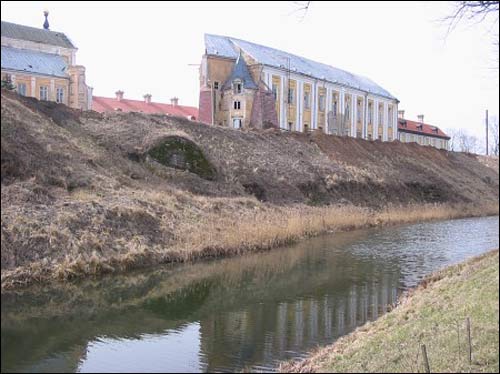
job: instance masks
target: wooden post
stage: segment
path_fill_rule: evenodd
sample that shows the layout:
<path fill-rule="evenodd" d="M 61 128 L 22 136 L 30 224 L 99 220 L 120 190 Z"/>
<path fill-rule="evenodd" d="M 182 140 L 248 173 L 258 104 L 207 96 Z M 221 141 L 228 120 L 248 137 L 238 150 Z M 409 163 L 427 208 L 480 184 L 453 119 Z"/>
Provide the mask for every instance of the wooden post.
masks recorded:
<path fill-rule="evenodd" d="M 472 362 L 472 353 L 471 334 L 471 330 L 470 321 L 470 317 L 467 317 L 466 321 L 466 325 L 468 338 L 469 353 L 468 351 L 469 364 L 473 363 Z"/>
<path fill-rule="evenodd" d="M 430 367 L 425 344 L 422 344 L 421 347 L 424 364 L 426 373 L 430 373 Z"/>

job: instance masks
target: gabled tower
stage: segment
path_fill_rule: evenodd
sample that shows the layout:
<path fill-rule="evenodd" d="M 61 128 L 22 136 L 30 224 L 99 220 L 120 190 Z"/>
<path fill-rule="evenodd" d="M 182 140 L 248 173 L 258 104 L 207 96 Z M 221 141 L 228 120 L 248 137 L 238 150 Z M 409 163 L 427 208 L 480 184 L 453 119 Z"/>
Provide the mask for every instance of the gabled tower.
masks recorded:
<path fill-rule="evenodd" d="M 257 85 L 254 81 L 250 73 L 247 65 L 240 51 L 230 76 L 224 83 L 221 90 L 222 100 L 222 110 L 227 111 L 227 120 L 230 127 L 237 128 L 249 127 L 255 93 L 258 89 Z"/>

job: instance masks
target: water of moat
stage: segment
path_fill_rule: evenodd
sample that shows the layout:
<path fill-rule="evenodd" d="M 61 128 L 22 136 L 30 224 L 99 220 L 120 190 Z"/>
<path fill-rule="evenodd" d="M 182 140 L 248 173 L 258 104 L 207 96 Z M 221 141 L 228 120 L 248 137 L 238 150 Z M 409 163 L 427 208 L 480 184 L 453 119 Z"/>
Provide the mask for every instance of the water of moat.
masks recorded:
<path fill-rule="evenodd" d="M 1 372 L 119 372 L 164 372 L 239 371 L 243 370 L 272 371 L 280 361 L 304 356 L 311 348 L 331 342 L 369 320 L 374 320 L 386 312 L 404 290 L 416 285 L 423 276 L 446 265 L 455 263 L 499 246 L 499 217 L 489 217 L 418 224 L 329 235 L 311 239 L 289 247 L 240 257 L 187 265 L 162 267 L 125 275 L 116 275 L 62 286 L 37 288 L 27 291 L 1 295 Z"/>

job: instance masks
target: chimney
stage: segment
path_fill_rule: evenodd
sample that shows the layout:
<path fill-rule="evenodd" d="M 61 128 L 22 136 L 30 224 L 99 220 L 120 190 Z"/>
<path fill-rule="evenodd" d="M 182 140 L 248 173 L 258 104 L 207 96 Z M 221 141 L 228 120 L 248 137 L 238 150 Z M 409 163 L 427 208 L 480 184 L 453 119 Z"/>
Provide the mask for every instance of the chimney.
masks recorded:
<path fill-rule="evenodd" d="M 145 101 L 145 103 L 150 104 L 151 102 L 152 95 L 150 94 L 145 94 L 143 97 Z"/>
<path fill-rule="evenodd" d="M 424 123 L 424 116 L 425 115 L 421 114 L 417 116 L 418 120 L 419 123 L 422 124 Z"/>
<path fill-rule="evenodd" d="M 170 99 L 171 103 L 171 105 L 176 106 L 178 105 L 179 98 L 178 97 L 174 97 Z"/>
<path fill-rule="evenodd" d="M 120 90 L 119 90 L 115 92 L 117 102 L 118 101 L 119 101 L 123 100 L 124 92 Z"/>
<path fill-rule="evenodd" d="M 43 28 L 46 30 L 49 30 L 49 25 L 48 18 L 49 12 L 46 10 L 44 10 L 43 15 L 44 13 L 45 20 L 43 24 Z"/>
<path fill-rule="evenodd" d="M 398 118 L 400 119 L 404 119 L 404 115 L 405 111 L 403 110 L 398 110 Z"/>

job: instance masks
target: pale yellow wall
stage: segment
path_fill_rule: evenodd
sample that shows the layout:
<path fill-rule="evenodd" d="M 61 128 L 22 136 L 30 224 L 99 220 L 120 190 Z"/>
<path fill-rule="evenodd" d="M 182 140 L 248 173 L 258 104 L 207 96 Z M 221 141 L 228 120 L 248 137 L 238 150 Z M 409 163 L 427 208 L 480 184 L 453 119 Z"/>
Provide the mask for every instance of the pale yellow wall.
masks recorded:
<path fill-rule="evenodd" d="M 379 103 L 377 115 L 379 119 L 378 128 L 378 133 L 379 139 L 383 139 L 383 135 L 384 117 L 383 113 L 384 105 Z"/>
<path fill-rule="evenodd" d="M 400 141 L 404 143 L 416 143 L 425 146 L 432 146 L 436 148 L 443 149 L 448 149 L 448 141 L 444 139 L 441 139 L 429 136 L 407 133 L 400 131 Z"/>
<path fill-rule="evenodd" d="M 22 83 L 26 85 L 26 96 L 34 97 L 34 93 L 31 92 L 31 77 L 26 75 L 17 75 L 16 73 L 16 85 L 20 83 Z"/>
<path fill-rule="evenodd" d="M 230 76 L 234 65 L 234 61 L 232 60 L 217 58 L 210 56 L 207 58 L 208 72 L 208 78 L 211 82 L 215 82 L 215 81 L 219 82 L 219 88 L 223 85 Z"/>
<path fill-rule="evenodd" d="M 339 105 L 339 92 L 335 91 L 332 91 L 332 106 L 331 104 L 332 111 L 333 111 L 335 107 L 335 103 L 337 103 L 336 107 L 337 109 L 337 113 L 334 113 L 338 115 L 339 113 L 340 108 Z"/>
<path fill-rule="evenodd" d="M 394 127 L 398 125 L 395 123 L 394 122 L 394 110 L 395 110 L 393 105 L 389 104 L 388 107 L 388 141 L 390 141 L 394 140 Z"/>
<path fill-rule="evenodd" d="M 288 91 L 286 92 L 287 114 L 287 119 L 288 123 L 292 122 L 292 130 L 297 130 L 296 111 L 298 97 L 297 92 L 297 83 L 295 80 L 291 79 L 289 81 L 289 85 L 288 85 L 290 89 L 293 89 L 294 94 L 292 102 L 288 105 Z"/>
<path fill-rule="evenodd" d="M 343 110 L 346 118 L 346 124 L 348 131 L 348 135 L 352 135 L 352 104 L 353 106 L 352 100 L 352 96 L 349 94 L 345 94 L 344 99 L 344 106 Z M 346 104 L 350 105 L 349 106 L 349 110 L 350 111 L 346 112 Z"/>
<path fill-rule="evenodd" d="M 373 100 L 368 100 L 367 115 L 367 122 L 368 120 L 367 128 L 367 138 L 370 140 L 374 140 L 373 133 L 374 135 L 374 125 L 376 112 Z"/>
<path fill-rule="evenodd" d="M 311 118 L 312 96 L 312 89 L 311 84 L 305 83 L 303 85 L 303 94 L 300 100 L 302 100 L 303 110 L 303 117 L 302 122 L 303 120 L 304 130 L 306 124 L 309 130 L 311 129 Z M 306 92 L 309 93 L 309 104 L 310 102 L 309 108 L 306 108 L 304 104 L 304 99 Z"/>
<path fill-rule="evenodd" d="M 322 87 L 318 87 L 318 96 L 317 101 L 318 99 L 317 112 L 317 117 L 318 129 L 322 128 L 324 132 L 326 128 L 326 121 L 325 123 L 326 117 L 326 112 L 328 104 L 326 100 L 326 89 Z M 321 111 L 319 107 L 319 99 L 321 95 L 324 97 L 324 110 Z"/>
<path fill-rule="evenodd" d="M 357 98 L 355 113 L 356 127 L 357 133 L 356 137 L 361 137 L 362 135 L 362 123 L 364 114 L 363 107 L 363 98 Z M 360 112 L 360 116 L 358 118 L 358 112 Z"/>
<path fill-rule="evenodd" d="M 278 121 L 279 124 L 281 120 L 280 102 L 281 88 L 281 77 L 279 76 L 273 75 L 272 78 L 272 84 L 277 87 L 276 88 L 276 98 L 275 105 Z"/>

